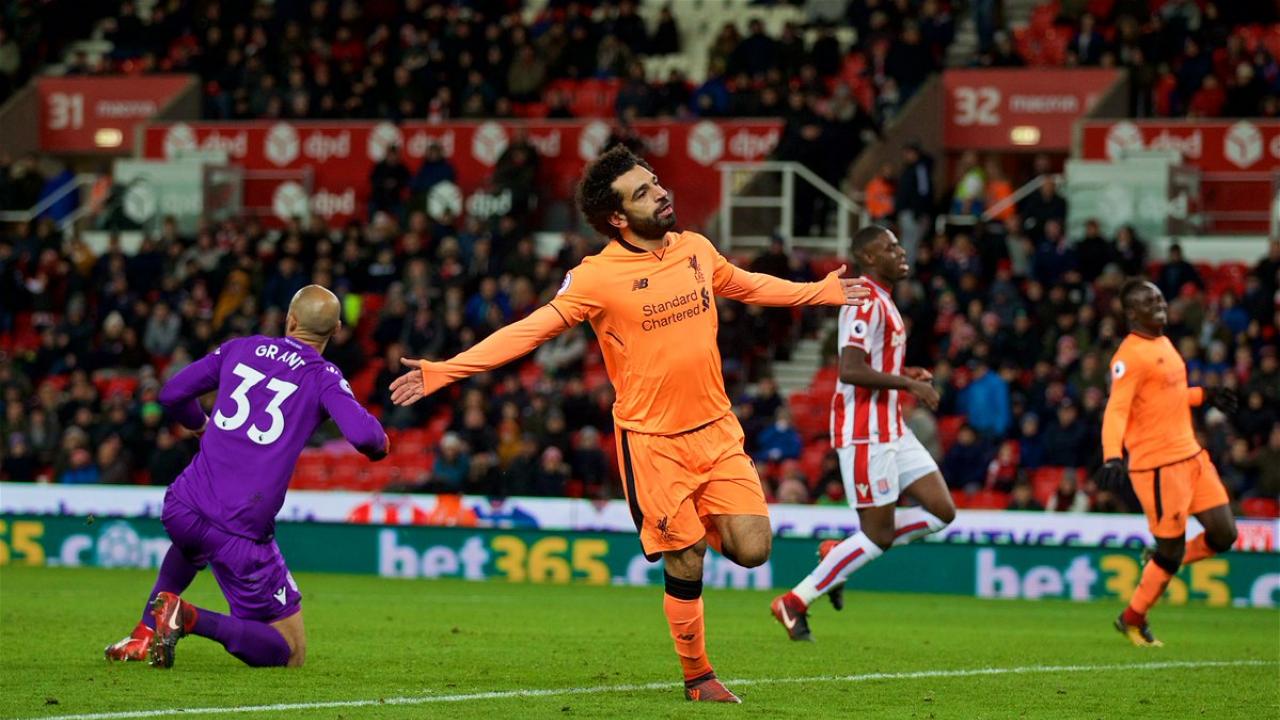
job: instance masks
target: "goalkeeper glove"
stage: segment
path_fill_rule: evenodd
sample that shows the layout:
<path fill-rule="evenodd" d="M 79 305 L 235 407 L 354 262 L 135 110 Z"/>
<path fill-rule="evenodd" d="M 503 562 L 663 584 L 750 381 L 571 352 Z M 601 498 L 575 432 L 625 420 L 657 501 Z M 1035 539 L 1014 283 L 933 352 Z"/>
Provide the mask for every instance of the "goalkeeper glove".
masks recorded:
<path fill-rule="evenodd" d="M 1127 471 L 1121 458 L 1112 458 L 1104 462 L 1095 475 L 1095 483 L 1099 489 L 1114 491 L 1122 487 L 1128 480 Z"/>
<path fill-rule="evenodd" d="M 1221 411 L 1229 416 L 1233 415 L 1237 412 L 1239 405 L 1237 393 L 1233 389 L 1227 388 L 1204 388 L 1204 398 L 1206 404 Z"/>

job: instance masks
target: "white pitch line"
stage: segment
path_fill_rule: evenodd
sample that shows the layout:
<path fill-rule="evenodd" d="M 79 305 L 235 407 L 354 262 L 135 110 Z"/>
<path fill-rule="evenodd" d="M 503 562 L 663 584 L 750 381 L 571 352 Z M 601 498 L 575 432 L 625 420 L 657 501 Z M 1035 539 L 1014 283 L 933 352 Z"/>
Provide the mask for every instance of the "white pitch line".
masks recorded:
<path fill-rule="evenodd" d="M 287 711 L 382 706 L 417 705 L 499 699 L 532 698 L 605 693 L 617 693 L 662 690 L 679 686 L 673 682 L 497 691 L 443 695 L 405 696 L 376 699 L 287 703 L 248 706 L 177 708 L 158 710 L 125 711 L 49 716 L 32 716 L 20 720 L 128 720 L 154 717 L 279 712 Z M 1252 660 L 1226 661 L 1176 661 L 1097 665 L 1028 666 L 916 671 L 908 672 L 726 680 L 726 684 L 732 687 L 804 683 L 837 682 L 853 683 L 883 680 L 905 680 L 1007 675 L 1101 672 L 1147 670 L 1274 666 L 1276 661 Z"/>

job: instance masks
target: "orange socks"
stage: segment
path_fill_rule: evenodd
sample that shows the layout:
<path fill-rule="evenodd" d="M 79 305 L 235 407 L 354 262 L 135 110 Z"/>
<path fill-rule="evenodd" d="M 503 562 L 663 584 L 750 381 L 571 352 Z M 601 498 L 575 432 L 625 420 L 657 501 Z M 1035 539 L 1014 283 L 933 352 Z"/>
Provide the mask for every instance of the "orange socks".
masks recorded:
<path fill-rule="evenodd" d="M 685 680 L 690 680 L 710 673 L 712 669 L 706 653 L 701 580 L 695 581 L 685 580 L 666 575 L 667 588 L 664 597 L 664 611 L 670 627 L 675 649 L 681 663 Z"/>
<path fill-rule="evenodd" d="M 1186 543 L 1184 555 L 1182 563 L 1186 565 L 1202 560 L 1217 554 L 1207 543 L 1205 533 L 1202 533 Z"/>
<path fill-rule="evenodd" d="M 1144 625 L 1147 612 L 1156 602 L 1167 588 L 1172 576 L 1167 570 L 1153 561 L 1148 561 L 1143 570 L 1141 579 L 1124 614 L 1124 621 L 1131 625 L 1140 626 Z"/>
<path fill-rule="evenodd" d="M 1172 579 L 1172 574 L 1156 562 L 1156 557 L 1146 563 L 1139 583 L 1123 616 L 1124 621 L 1128 624 L 1138 626 L 1144 625 L 1146 621 L 1146 614 L 1162 595 Z M 1205 532 L 1187 541 L 1181 565 L 1190 564 L 1208 558 L 1218 553 L 1208 545 Z"/>

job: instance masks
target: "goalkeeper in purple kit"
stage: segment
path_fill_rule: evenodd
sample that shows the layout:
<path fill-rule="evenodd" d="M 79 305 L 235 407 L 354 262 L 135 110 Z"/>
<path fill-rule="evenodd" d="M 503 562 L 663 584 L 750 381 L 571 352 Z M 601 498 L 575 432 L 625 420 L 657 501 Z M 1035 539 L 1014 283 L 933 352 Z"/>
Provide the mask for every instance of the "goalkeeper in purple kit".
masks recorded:
<path fill-rule="evenodd" d="M 306 653 L 300 594 L 274 538 L 274 520 L 283 503 L 297 458 L 317 427 L 329 417 L 358 451 L 377 461 L 386 455 L 388 439 L 379 422 L 356 401 L 340 372 L 320 355 L 339 325 L 340 305 L 336 295 L 316 284 L 302 289 L 292 299 L 286 321 L 286 338 L 255 336 L 229 340 L 209 355 L 180 371 L 162 389 L 159 400 L 171 417 L 189 430 L 202 433 L 198 455 L 166 491 L 162 521 L 172 541 L 140 622 L 130 636 L 105 649 L 108 660 L 148 660 L 153 667 L 172 667 L 177 641 L 189 633 L 213 639 L 250 666 L 301 666 Z M 179 597 L 201 568 L 209 566 L 229 605 L 229 616 L 194 606 Z M 212 415 L 207 418 L 197 398 L 217 389 Z"/>

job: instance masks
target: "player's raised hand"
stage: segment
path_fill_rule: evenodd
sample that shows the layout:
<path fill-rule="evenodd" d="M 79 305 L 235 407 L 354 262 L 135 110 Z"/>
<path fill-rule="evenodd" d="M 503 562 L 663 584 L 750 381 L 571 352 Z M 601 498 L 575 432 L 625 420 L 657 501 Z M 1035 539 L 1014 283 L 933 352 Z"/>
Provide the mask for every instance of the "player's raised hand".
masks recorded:
<path fill-rule="evenodd" d="M 902 374 L 909 379 L 924 382 L 928 382 L 932 381 L 933 377 L 932 373 L 927 369 L 920 367 L 905 367 Z"/>
<path fill-rule="evenodd" d="M 421 369 L 423 361 L 405 358 L 401 358 L 402 365 L 411 368 L 411 370 L 393 381 L 390 386 L 392 402 L 398 406 L 406 406 L 415 403 L 424 396 L 424 384 Z"/>
<path fill-rule="evenodd" d="M 861 278 L 844 278 L 843 276 L 847 269 L 847 265 L 843 265 L 833 272 L 840 278 L 841 287 L 848 305 L 864 305 L 866 301 L 871 295 L 871 290 Z"/>

